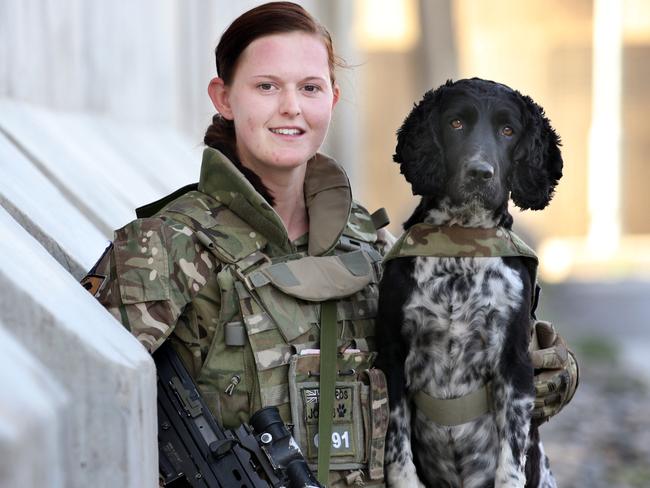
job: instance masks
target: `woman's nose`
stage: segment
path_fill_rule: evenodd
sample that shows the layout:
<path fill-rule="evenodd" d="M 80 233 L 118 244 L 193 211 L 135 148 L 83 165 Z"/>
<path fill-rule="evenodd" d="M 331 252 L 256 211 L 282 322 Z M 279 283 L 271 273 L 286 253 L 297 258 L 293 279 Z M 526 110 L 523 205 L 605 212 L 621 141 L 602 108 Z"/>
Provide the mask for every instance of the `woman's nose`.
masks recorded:
<path fill-rule="evenodd" d="M 281 101 L 280 111 L 284 115 L 294 117 L 300 114 L 300 106 L 297 94 L 292 90 L 286 90 L 283 94 Z"/>

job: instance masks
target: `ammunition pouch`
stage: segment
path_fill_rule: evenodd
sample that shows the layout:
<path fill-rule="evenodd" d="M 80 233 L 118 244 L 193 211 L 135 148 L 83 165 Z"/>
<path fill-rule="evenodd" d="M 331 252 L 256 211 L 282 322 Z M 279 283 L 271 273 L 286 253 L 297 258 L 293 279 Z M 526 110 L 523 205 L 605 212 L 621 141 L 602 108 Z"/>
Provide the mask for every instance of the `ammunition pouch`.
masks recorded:
<path fill-rule="evenodd" d="M 349 350 L 337 355 L 337 373 L 335 387 L 335 400 L 333 412 L 323 412 L 332 416 L 333 420 L 330 469 L 351 470 L 369 467 L 369 479 L 381 479 L 383 474 L 384 440 L 388 424 L 388 406 L 386 381 L 382 371 L 371 367 L 376 354 L 355 350 Z M 314 469 L 318 453 L 318 427 L 320 412 L 320 394 L 319 390 L 320 358 L 318 351 L 302 351 L 304 353 L 292 356 L 289 369 L 289 382 L 292 417 L 294 421 L 294 436 L 300 444 L 308 462 Z"/>

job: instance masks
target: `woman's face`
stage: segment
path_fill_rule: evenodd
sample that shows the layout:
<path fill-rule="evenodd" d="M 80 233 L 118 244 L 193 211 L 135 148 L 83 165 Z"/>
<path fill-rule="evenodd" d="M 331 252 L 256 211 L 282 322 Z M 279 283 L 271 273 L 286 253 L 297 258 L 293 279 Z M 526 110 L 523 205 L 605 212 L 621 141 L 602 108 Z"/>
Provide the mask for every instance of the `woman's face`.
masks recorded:
<path fill-rule="evenodd" d="M 210 94 L 217 108 L 223 117 L 234 121 L 238 154 L 243 164 L 261 175 L 269 171 L 294 168 L 306 163 L 317 151 L 323 142 L 327 132 L 333 108 L 338 99 L 338 87 L 332 87 L 326 48 L 319 36 L 301 32 L 293 32 L 262 37 L 255 40 L 245 49 L 239 58 L 232 83 L 226 87 L 220 79 L 213 80 L 210 87 Z M 212 86 L 221 82 L 221 88 Z"/>

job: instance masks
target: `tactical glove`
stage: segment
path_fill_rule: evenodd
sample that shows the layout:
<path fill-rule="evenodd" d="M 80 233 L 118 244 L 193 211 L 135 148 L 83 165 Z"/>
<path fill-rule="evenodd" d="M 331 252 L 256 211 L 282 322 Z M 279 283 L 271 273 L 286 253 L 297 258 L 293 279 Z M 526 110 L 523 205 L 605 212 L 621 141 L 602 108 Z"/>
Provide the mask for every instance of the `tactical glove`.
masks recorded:
<path fill-rule="evenodd" d="M 530 352 L 533 366 L 536 374 L 534 380 L 536 397 L 533 413 L 533 419 L 538 423 L 544 422 L 561 411 L 563 407 L 570 402 L 577 388 L 579 380 L 579 371 L 575 356 L 567 347 L 565 341 L 555 330 L 552 324 L 544 321 L 536 321 L 531 340 Z"/>

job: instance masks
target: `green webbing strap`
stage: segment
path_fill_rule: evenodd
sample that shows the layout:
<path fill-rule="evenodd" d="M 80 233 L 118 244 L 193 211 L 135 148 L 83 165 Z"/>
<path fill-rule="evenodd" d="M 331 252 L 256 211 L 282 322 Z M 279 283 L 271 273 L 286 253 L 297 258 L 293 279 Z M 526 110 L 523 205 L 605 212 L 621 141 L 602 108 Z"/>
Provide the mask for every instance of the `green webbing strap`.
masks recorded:
<path fill-rule="evenodd" d="M 320 394 L 319 404 L 318 443 L 318 473 L 317 477 L 320 483 L 327 487 L 329 479 L 329 471 L 332 428 L 332 410 L 334 406 L 334 399 L 336 376 L 337 342 L 337 313 L 336 302 L 332 301 L 322 302 L 321 309 L 320 338 L 320 382 L 319 386 Z"/>
<path fill-rule="evenodd" d="M 419 391 L 414 397 L 414 401 L 418 411 L 422 412 L 428 419 L 438 424 L 449 426 L 459 425 L 473 420 L 482 415 L 491 411 L 492 407 L 491 392 L 491 382 L 479 389 L 467 395 L 458 398 L 448 399 L 441 399 L 432 397 L 423 391 Z"/>
<path fill-rule="evenodd" d="M 382 207 L 375 211 L 371 216 L 371 220 L 376 230 L 378 230 L 390 224 L 390 220 L 388 216 L 387 211 Z"/>

